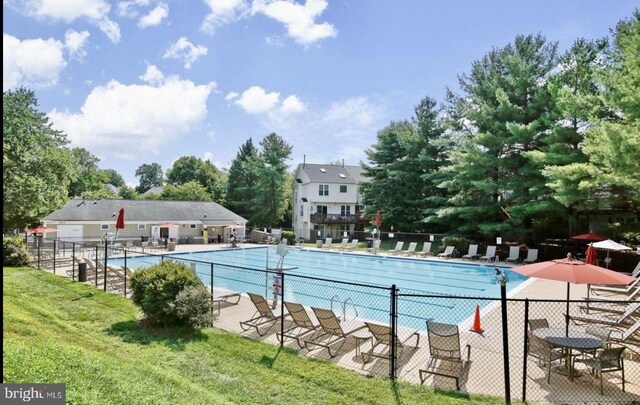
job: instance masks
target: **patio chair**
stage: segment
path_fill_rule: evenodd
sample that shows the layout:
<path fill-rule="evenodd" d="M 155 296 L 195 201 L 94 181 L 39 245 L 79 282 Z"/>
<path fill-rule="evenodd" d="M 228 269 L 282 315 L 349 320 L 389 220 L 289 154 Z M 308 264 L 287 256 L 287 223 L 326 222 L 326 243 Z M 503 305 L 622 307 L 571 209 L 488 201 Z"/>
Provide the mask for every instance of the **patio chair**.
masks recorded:
<path fill-rule="evenodd" d="M 549 323 L 547 319 L 545 318 L 541 318 L 539 319 L 529 319 L 528 322 L 529 327 L 532 332 L 538 329 L 545 328 L 549 328 Z"/>
<path fill-rule="evenodd" d="M 632 343 L 638 345 L 640 342 L 640 319 L 637 319 L 634 324 L 625 329 L 613 329 L 609 330 L 608 340 L 619 343 L 624 344 Z"/>
<path fill-rule="evenodd" d="M 372 346 L 367 352 L 363 353 L 363 360 L 365 364 L 371 360 L 371 357 L 376 357 L 384 359 L 388 359 L 389 357 L 392 343 L 392 337 L 391 328 L 387 325 L 365 322 L 365 324 L 373 336 Z M 408 341 L 415 337 L 415 343 L 410 347 L 414 348 L 418 348 L 420 339 L 420 335 L 419 331 L 402 328 L 397 330 L 396 343 L 396 347 L 401 351 L 398 355 L 398 359 L 402 357 L 402 352 L 407 345 Z M 382 351 L 375 351 L 378 346 L 384 346 Z M 384 352 L 384 348 L 388 349 Z"/>
<path fill-rule="evenodd" d="M 493 260 L 496 258 L 496 246 L 488 246 L 486 251 L 485 255 L 480 257 L 480 260 L 484 260 L 488 261 Z"/>
<path fill-rule="evenodd" d="M 423 256 L 432 255 L 431 249 L 432 245 L 432 243 L 431 242 L 426 242 L 423 244 L 423 248 L 422 251 L 418 252 L 417 255 L 419 256 Z"/>
<path fill-rule="evenodd" d="M 477 252 L 478 248 L 478 244 L 470 244 L 468 249 L 468 253 L 462 256 L 462 260 L 470 259 L 470 260 L 478 258 L 479 256 Z"/>
<path fill-rule="evenodd" d="M 599 292 L 606 292 L 624 294 L 634 293 L 636 286 L 640 286 L 640 278 L 636 278 L 636 280 L 625 286 L 601 285 L 595 285 L 591 286 L 591 291 L 597 294 Z"/>
<path fill-rule="evenodd" d="M 471 346 L 468 343 L 465 347 L 467 353 L 466 359 L 462 357 L 462 352 L 460 346 L 460 337 L 457 325 L 434 322 L 427 321 L 427 327 L 430 357 L 426 369 L 419 369 L 419 377 L 422 385 L 430 373 L 431 374 L 455 379 L 456 389 L 460 391 L 460 381 L 466 366 L 470 361 Z"/>
<path fill-rule="evenodd" d="M 537 261 L 538 253 L 538 249 L 528 249 L 527 256 L 523 261 L 523 263 L 527 264 L 528 263 L 533 263 Z"/>
<path fill-rule="evenodd" d="M 255 329 L 258 335 L 262 336 L 267 332 L 261 333 L 259 329 L 261 326 L 269 324 L 272 326 L 279 321 L 281 321 L 281 315 L 276 316 L 271 309 L 265 298 L 259 295 L 251 293 L 247 293 L 257 310 L 254 317 L 245 321 L 240 321 L 240 325 L 244 332 L 251 328 Z"/>
<path fill-rule="evenodd" d="M 380 251 L 381 240 L 379 239 L 373 241 L 373 247 L 369 248 L 367 248 L 367 252 L 376 254 L 375 253 Z"/>
<path fill-rule="evenodd" d="M 623 274 L 630 275 L 633 277 L 640 277 L 640 262 L 638 262 L 638 263 L 634 269 L 631 273 L 623 272 Z"/>
<path fill-rule="evenodd" d="M 609 315 L 600 314 L 594 315 L 590 314 L 578 315 L 569 315 L 569 318 L 575 323 L 583 322 L 601 324 L 620 327 L 625 321 L 634 315 L 640 314 L 640 302 L 629 303 L 625 310 L 625 312 L 620 315 L 613 313 Z"/>
<path fill-rule="evenodd" d="M 409 256 L 414 255 L 416 254 L 415 250 L 417 246 L 417 242 L 410 242 L 410 243 L 406 251 L 403 251 L 399 253 L 402 255 Z"/>
<path fill-rule="evenodd" d="M 358 239 L 353 239 L 350 245 L 346 246 L 343 250 L 344 251 L 352 251 L 356 249 L 359 241 Z"/>
<path fill-rule="evenodd" d="M 599 374 L 600 386 L 600 390 L 601 396 L 604 392 L 603 387 L 603 374 L 612 372 L 621 371 L 622 387 L 622 391 L 625 392 L 624 360 L 622 355 L 626 347 L 623 346 L 617 347 L 606 348 L 597 353 L 593 358 L 581 359 L 577 359 L 574 361 L 583 363 L 590 368 L 593 374 Z"/>
<path fill-rule="evenodd" d="M 348 238 L 343 238 L 340 245 L 335 248 L 338 250 L 344 250 L 347 246 L 348 242 Z"/>
<path fill-rule="evenodd" d="M 397 254 L 401 252 L 404 246 L 404 241 L 398 241 L 395 248 L 388 251 L 386 252 L 389 254 Z"/>
<path fill-rule="evenodd" d="M 332 247 L 332 238 L 328 238 L 330 237 L 326 238 L 324 243 L 322 244 L 321 248 L 324 249 L 331 249 Z"/>
<path fill-rule="evenodd" d="M 301 349 L 305 347 L 305 343 L 300 340 L 300 339 L 317 330 L 320 326 L 314 324 L 304 307 L 301 304 L 289 302 L 283 302 L 294 324 L 292 328 L 286 329 L 282 335 L 278 332 L 276 335 L 280 342 L 283 338 L 293 338 Z"/>
<path fill-rule="evenodd" d="M 537 336 L 533 332 L 528 332 L 528 349 L 527 354 L 537 359 L 541 367 L 546 367 L 547 380 L 547 384 L 550 384 L 551 366 L 553 362 L 564 359 L 565 355 L 562 349 L 554 349 L 549 342 L 542 338 Z"/>
<path fill-rule="evenodd" d="M 637 301 L 636 297 L 640 297 L 640 286 L 637 285 L 632 293 L 621 300 L 612 300 L 608 298 L 589 297 L 588 299 L 584 296 L 585 303 L 579 305 L 580 310 L 587 313 L 591 310 L 620 313 L 624 313 L 626 309 L 625 305 L 629 303 Z"/>
<path fill-rule="evenodd" d="M 520 247 L 518 246 L 511 246 L 509 252 L 509 256 L 505 259 L 505 263 L 508 262 L 516 262 L 516 263 L 520 261 L 519 252 L 520 254 Z"/>
<path fill-rule="evenodd" d="M 223 304 L 231 304 L 228 306 L 238 305 L 241 299 L 241 293 L 233 292 L 228 293 L 212 297 L 212 304 L 217 304 L 217 309 L 219 315 Z"/>
<path fill-rule="evenodd" d="M 326 348 L 329 354 L 332 358 L 336 356 L 349 338 L 357 332 L 367 328 L 364 323 L 356 321 L 340 321 L 332 310 L 316 308 L 311 308 L 319 322 L 322 333 L 314 338 L 314 340 L 305 340 L 305 347 L 309 350 L 309 346 L 318 346 Z M 340 342 L 340 344 L 336 352 L 332 352 L 331 346 Z M 345 331 L 342 326 L 349 326 L 349 330 Z"/>
<path fill-rule="evenodd" d="M 438 254 L 438 257 L 449 258 L 453 255 L 455 247 L 453 246 L 446 246 L 445 251 L 442 253 Z"/>

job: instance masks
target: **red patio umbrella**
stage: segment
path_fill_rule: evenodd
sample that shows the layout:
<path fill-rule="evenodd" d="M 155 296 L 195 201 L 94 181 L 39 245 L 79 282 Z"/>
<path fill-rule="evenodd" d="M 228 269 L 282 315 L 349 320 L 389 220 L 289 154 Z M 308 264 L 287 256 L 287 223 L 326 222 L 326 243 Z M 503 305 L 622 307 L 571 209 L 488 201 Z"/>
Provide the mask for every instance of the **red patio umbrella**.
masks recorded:
<path fill-rule="evenodd" d="M 635 278 L 597 266 L 573 259 L 569 253 L 566 259 L 558 259 L 511 268 L 511 270 L 523 275 L 543 279 L 567 282 L 567 309 L 566 332 L 568 332 L 570 288 L 570 284 L 597 284 L 626 285 L 634 281 Z"/>
<path fill-rule="evenodd" d="M 374 224 L 377 227 L 375 228 L 380 228 L 381 224 L 381 216 L 380 211 L 377 211 Z"/>
<path fill-rule="evenodd" d="M 571 239 L 578 240 L 599 241 L 605 240 L 606 238 L 601 235 L 598 234 L 593 232 L 589 232 L 589 233 L 578 235 L 572 236 Z"/>
<path fill-rule="evenodd" d="M 125 227 L 124 218 L 124 208 L 121 208 L 118 215 L 115 227 L 116 227 L 116 232 L 113 240 L 115 241 L 117 238 L 119 229 L 123 229 Z"/>
<path fill-rule="evenodd" d="M 26 231 L 27 234 L 29 235 L 34 234 L 38 234 L 50 232 L 57 232 L 57 229 L 40 226 L 40 227 L 33 228 Z"/>
<path fill-rule="evenodd" d="M 223 228 L 226 229 L 235 229 L 244 228 L 244 226 L 242 225 L 233 224 L 235 225 L 230 225 Z"/>
<path fill-rule="evenodd" d="M 592 265 L 597 266 L 597 250 L 596 250 L 591 243 L 587 249 L 586 254 L 585 263 Z"/>

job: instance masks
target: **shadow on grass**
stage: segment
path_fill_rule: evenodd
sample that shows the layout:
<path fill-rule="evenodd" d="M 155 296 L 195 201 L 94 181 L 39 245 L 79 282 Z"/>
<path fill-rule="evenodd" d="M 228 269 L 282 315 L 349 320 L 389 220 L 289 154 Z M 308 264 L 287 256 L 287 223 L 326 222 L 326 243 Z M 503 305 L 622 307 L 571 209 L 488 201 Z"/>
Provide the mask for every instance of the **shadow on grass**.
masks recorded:
<path fill-rule="evenodd" d="M 173 350 L 177 350 L 181 351 L 185 349 L 187 343 L 191 342 L 208 340 L 208 336 L 200 331 L 195 331 L 190 329 L 170 328 L 163 328 L 151 326 L 142 322 L 131 320 L 133 321 L 118 322 L 111 325 L 106 331 L 108 334 L 119 337 L 125 342 L 134 344 L 147 345 L 155 343 L 160 343 Z"/>
<path fill-rule="evenodd" d="M 274 356 L 272 357 L 266 356 L 262 356 L 262 357 L 259 361 L 259 363 L 269 368 L 272 368 L 281 352 L 287 353 L 295 355 L 298 352 L 295 350 L 290 348 L 278 346 L 278 348 Z"/>
<path fill-rule="evenodd" d="M 437 395 L 445 396 L 457 399 L 466 399 L 466 400 L 470 399 L 470 397 L 468 393 L 458 391 L 454 391 L 439 389 L 435 388 L 434 391 Z"/>

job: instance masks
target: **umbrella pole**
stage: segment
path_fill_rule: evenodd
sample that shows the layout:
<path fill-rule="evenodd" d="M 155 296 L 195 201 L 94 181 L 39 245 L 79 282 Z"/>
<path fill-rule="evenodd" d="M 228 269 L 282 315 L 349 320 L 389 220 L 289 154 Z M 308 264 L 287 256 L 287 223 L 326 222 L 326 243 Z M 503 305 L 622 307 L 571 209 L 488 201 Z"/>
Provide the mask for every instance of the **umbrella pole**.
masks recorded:
<path fill-rule="evenodd" d="M 590 284 L 587 284 L 587 304 L 586 302 L 587 315 L 589 312 L 590 294 Z"/>
<path fill-rule="evenodd" d="M 567 337 L 568 337 L 569 325 L 569 313 L 570 301 L 569 303 L 570 297 L 570 283 L 567 283 L 567 295 L 566 314 L 566 325 L 565 332 Z"/>

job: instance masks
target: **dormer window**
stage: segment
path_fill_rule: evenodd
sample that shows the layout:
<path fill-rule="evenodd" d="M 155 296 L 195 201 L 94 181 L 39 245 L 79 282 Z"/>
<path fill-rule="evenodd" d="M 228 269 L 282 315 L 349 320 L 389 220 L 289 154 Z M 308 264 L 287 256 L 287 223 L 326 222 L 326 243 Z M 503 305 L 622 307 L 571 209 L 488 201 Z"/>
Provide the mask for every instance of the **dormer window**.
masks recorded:
<path fill-rule="evenodd" d="M 296 182 L 300 184 L 302 183 L 302 180 L 300 178 L 296 178 Z"/>
<path fill-rule="evenodd" d="M 339 177 L 343 179 L 346 178 L 345 174 L 341 173 L 340 172 Z"/>
<path fill-rule="evenodd" d="M 321 173 L 326 173 L 326 169 L 322 168 L 319 169 Z"/>

